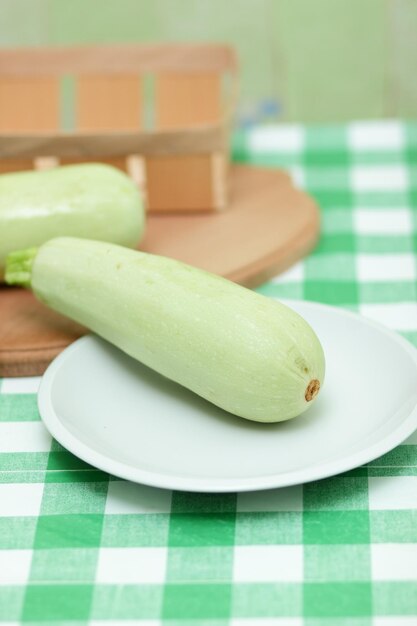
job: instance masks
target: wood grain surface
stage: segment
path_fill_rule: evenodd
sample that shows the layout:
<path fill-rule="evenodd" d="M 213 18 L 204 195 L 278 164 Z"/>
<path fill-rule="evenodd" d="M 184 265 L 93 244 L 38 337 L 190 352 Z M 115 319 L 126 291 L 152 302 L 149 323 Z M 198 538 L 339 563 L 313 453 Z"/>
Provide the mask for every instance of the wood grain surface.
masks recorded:
<path fill-rule="evenodd" d="M 231 204 L 225 211 L 217 213 L 175 214 L 149 214 L 146 235 L 140 246 L 142 250 L 175 258 L 226 277 L 247 286 L 253 287 L 284 270 L 311 250 L 317 240 L 319 232 L 319 213 L 313 200 L 303 192 L 294 188 L 288 175 L 279 171 L 236 165 L 231 167 Z M 34 299 L 31 293 L 23 289 L 2 287 L 0 291 L 0 376 L 22 376 L 42 374 L 51 360 L 73 341 L 84 333 L 85 329 L 48 309 Z"/>

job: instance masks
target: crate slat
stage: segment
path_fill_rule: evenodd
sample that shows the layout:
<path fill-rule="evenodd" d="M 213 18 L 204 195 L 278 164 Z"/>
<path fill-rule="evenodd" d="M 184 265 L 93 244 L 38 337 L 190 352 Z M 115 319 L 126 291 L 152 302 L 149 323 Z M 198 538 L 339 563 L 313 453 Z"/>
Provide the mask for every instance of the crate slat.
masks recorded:
<path fill-rule="evenodd" d="M 179 211 L 183 210 L 194 211 L 211 209 L 214 205 L 211 174 L 211 155 L 191 155 L 180 157 L 151 157 L 146 159 L 146 180 L 149 208 L 154 211 Z"/>
<path fill-rule="evenodd" d="M 34 164 L 33 160 L 29 159 L 0 159 L 0 174 L 17 172 L 24 171 L 32 169 Z"/>
<path fill-rule="evenodd" d="M 139 153 L 145 155 L 173 155 L 206 154 L 219 150 L 227 150 L 227 134 L 223 125 L 217 124 L 192 128 L 187 130 L 151 132 L 133 132 L 83 133 L 50 133 L 44 134 L 28 133 L 22 134 L 0 133 L 0 158 L 15 159 L 19 158 L 55 155 L 59 157 L 78 158 L 92 158 L 96 155 L 120 156 Z"/>
<path fill-rule="evenodd" d="M 9 76 L 61 76 L 65 74 L 110 74 L 180 72 L 236 72 L 237 62 L 235 51 L 226 45 L 214 44 L 115 44 L 103 45 L 46 48 L 0 49 L 0 75 Z"/>
<path fill-rule="evenodd" d="M 139 75 L 115 76 L 89 75 L 78 77 L 76 84 L 76 125 L 78 129 L 83 131 L 110 130 L 117 130 L 121 131 L 136 130 L 142 127 L 142 108 Z"/>
<path fill-rule="evenodd" d="M 0 76 L 0 132 L 55 131 L 59 126 L 59 82 L 57 78 L 5 77 Z"/>
<path fill-rule="evenodd" d="M 221 76 L 217 74 L 205 74 L 191 75 L 174 73 L 176 74 L 164 74 L 156 77 L 156 100 L 155 104 L 156 124 L 157 129 L 175 129 L 187 127 L 197 124 L 213 123 L 221 119 Z"/>

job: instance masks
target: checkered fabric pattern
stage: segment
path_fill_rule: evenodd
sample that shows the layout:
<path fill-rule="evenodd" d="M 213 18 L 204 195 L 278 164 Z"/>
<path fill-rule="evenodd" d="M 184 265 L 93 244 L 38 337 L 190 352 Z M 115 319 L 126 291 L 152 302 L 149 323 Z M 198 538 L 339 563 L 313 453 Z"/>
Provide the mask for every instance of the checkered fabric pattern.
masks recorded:
<path fill-rule="evenodd" d="M 122 481 L 86 465 L 54 442 L 40 422 L 35 399 L 39 378 L 3 379 L 0 392 L 0 621 L 10 624 L 98 625 L 195 626 L 417 626 L 417 436 L 368 465 L 329 479 L 291 488 L 244 494 L 208 495 L 164 491 Z M 396 330 L 417 345 L 417 123 L 380 122 L 321 127 L 279 126 L 242 131 L 235 136 L 234 159 L 274 167 L 288 167 L 298 182 L 315 196 L 322 210 L 322 238 L 316 250 L 307 259 L 258 289 L 267 296 L 314 300 L 355 310 Z"/>

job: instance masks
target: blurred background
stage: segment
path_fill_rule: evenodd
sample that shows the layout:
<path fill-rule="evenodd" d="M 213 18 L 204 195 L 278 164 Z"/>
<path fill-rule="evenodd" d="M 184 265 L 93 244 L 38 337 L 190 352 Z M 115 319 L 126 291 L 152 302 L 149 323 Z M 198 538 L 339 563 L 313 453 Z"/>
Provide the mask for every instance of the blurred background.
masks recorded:
<path fill-rule="evenodd" d="M 7 47 L 122 42 L 199 41 L 228 42 L 237 48 L 241 64 L 241 93 L 238 120 L 243 124 L 272 120 L 311 122 L 335 122 L 361 118 L 415 117 L 417 110 L 417 0 L 226 0 L 40 0 L 0 0 L 0 46 Z"/>

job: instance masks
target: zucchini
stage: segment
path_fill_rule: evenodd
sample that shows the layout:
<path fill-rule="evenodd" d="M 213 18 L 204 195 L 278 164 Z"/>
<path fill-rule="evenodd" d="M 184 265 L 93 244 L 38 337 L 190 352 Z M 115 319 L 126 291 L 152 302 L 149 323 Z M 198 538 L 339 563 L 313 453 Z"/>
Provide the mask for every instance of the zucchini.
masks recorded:
<path fill-rule="evenodd" d="M 73 236 L 107 241 L 134 248 L 141 238 L 144 228 L 144 211 L 139 192 L 131 179 L 122 172 L 111 166 L 94 163 L 59 167 L 50 170 L 21 172 L 0 175 L 0 281 L 3 277 L 6 257 L 13 250 L 40 245 L 49 239 L 59 236 Z"/>
<path fill-rule="evenodd" d="M 39 248 L 16 252 L 9 256 L 6 274 L 7 283 L 30 286 L 37 298 L 55 310 L 86 326 L 125 352 L 166 377 L 180 384 L 218 406 L 236 415 L 259 422 L 275 422 L 290 419 L 300 414 L 311 405 L 323 383 L 325 365 L 322 347 L 315 333 L 303 318 L 286 306 L 222 278 L 168 258 L 131 250 L 107 243 L 71 238 L 58 238 L 48 241 Z"/>

